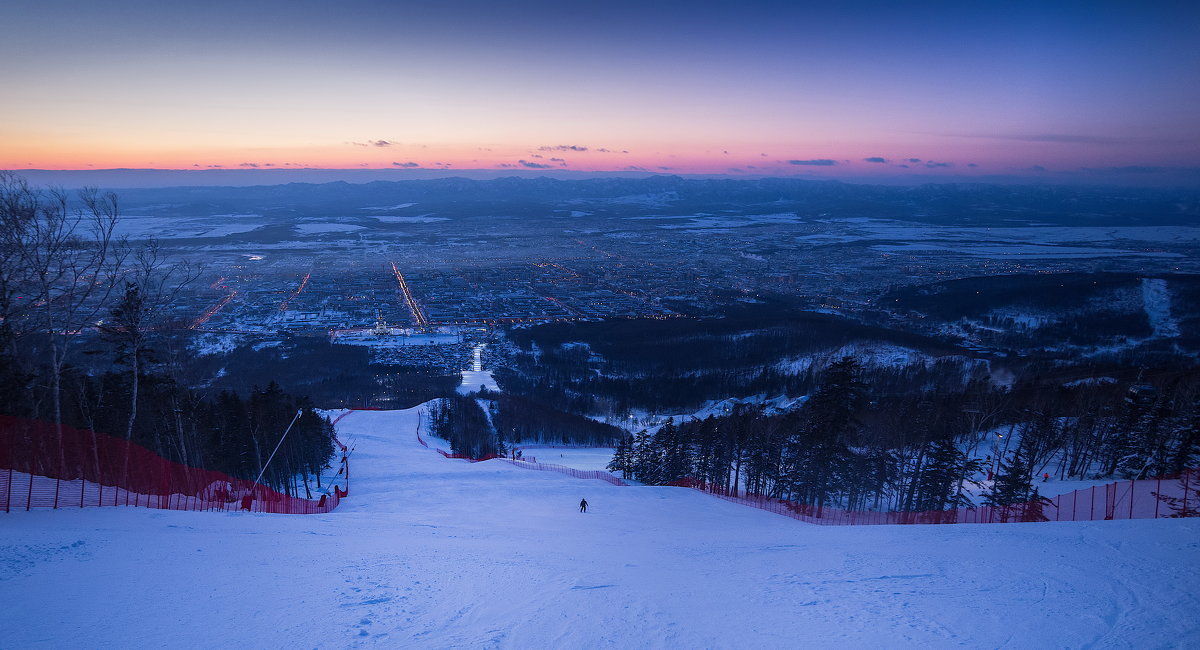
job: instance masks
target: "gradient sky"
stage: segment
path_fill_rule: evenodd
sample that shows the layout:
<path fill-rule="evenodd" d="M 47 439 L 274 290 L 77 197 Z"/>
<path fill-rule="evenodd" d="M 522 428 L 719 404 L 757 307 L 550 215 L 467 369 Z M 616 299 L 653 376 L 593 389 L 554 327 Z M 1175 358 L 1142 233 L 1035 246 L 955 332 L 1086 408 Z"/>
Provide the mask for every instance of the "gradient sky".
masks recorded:
<path fill-rule="evenodd" d="M 881 176 L 910 174 L 1027 175 L 1200 172 L 1200 2 L 621 2 L 452 2 L 220 2 L 72 2 L 5 0 L 0 6 L 0 169 L 164 168 L 191 169 L 265 167 L 633 170 L 750 175 Z"/>

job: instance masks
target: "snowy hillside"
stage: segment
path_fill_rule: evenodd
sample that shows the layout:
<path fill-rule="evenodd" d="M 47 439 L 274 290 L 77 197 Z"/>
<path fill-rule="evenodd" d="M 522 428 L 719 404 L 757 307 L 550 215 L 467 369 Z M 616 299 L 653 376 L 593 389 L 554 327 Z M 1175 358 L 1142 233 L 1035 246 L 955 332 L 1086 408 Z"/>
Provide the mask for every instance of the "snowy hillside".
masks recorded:
<path fill-rule="evenodd" d="M 354 447 L 349 499 L 329 515 L 296 516 L 174 512 L 127 508 L 18 512 L 0 517 L 0 648 L 238 647 L 761 648 L 831 647 L 1174 647 L 1200 644 L 1200 626 L 1192 614 L 1200 608 L 1200 519 L 998 525 L 817 527 L 674 487 L 620 487 L 518 468 L 498 460 L 476 464 L 443 458 L 415 442 L 416 410 L 354 413 L 339 422 L 340 437 Z M 593 506 L 586 515 L 576 509 L 582 496 Z"/>
<path fill-rule="evenodd" d="M 1166 280 L 1159 278 L 1142 278 L 1142 287 L 1144 307 L 1155 336 L 1168 338 L 1180 336 L 1179 326 L 1171 313 L 1171 294 Z"/>

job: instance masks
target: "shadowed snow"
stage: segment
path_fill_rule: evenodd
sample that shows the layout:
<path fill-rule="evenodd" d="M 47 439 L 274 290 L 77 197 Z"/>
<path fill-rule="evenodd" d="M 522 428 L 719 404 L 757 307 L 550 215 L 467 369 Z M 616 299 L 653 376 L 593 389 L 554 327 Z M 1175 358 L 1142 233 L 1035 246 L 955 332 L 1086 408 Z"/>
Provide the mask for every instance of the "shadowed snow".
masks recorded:
<path fill-rule="evenodd" d="M 1170 646 L 1200 643 L 1194 612 L 1199 608 L 1200 520 L 1157 520 L 1045 524 L 819 527 L 718 500 L 692 490 L 660 487 L 617 487 L 494 461 L 475 463 L 445 459 L 415 442 L 416 411 L 352 413 L 338 424 L 340 437 L 352 446 L 350 496 L 333 514 L 304 516 L 173 512 L 118 508 L 0 514 L 0 647 L 410 647 L 591 648 L 997 647 Z M 591 504 L 587 515 L 577 512 L 582 497 Z"/>

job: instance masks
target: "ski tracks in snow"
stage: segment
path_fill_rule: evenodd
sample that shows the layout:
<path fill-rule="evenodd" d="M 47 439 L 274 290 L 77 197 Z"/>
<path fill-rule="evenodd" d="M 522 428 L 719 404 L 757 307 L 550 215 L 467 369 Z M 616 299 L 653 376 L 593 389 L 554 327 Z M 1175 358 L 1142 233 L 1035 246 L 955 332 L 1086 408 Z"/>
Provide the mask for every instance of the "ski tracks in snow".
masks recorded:
<path fill-rule="evenodd" d="M 332 514 L 302 516 L 231 513 L 155 512 L 119 508 L 0 514 L 0 559 L 0 647 L 105 648 L 144 647 L 660 648 L 965 647 L 1200 647 L 1200 627 L 1192 613 L 1200 610 L 1200 521 L 1163 520 L 987 525 L 818 527 L 681 488 L 619 487 L 496 463 L 447 460 L 415 443 L 416 412 L 358 412 L 338 423 L 343 439 L 357 438 L 350 498 Z M 577 513 L 581 496 L 595 507 L 586 517 Z"/>

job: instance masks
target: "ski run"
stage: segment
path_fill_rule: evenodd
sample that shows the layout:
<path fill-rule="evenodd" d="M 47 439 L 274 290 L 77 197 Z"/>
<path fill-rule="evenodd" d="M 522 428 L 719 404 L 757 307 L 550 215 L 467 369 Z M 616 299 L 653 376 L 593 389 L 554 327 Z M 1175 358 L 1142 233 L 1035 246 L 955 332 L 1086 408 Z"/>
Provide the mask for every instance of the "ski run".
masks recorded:
<path fill-rule="evenodd" d="M 387 412 L 356 411 L 338 422 L 339 437 L 354 447 L 349 498 L 332 514 L 308 516 L 164 511 L 121 507 L 0 514 L 0 648 L 821 648 L 1161 648 L 1200 647 L 1200 519 L 975 525 L 822 527 L 729 503 L 696 491 L 669 487 L 618 487 L 550 472 L 529 471 L 501 461 L 477 463 L 447 459 L 416 443 L 417 409 Z M 581 497 L 590 503 L 588 514 L 578 513 Z"/>

